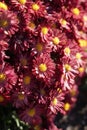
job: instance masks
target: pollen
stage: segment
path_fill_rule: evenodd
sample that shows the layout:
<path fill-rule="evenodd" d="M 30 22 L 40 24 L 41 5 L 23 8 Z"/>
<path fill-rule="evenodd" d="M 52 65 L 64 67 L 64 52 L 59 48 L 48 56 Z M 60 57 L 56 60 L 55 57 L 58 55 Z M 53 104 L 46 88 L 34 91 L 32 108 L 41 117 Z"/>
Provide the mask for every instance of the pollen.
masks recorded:
<path fill-rule="evenodd" d="M 6 10 L 8 10 L 8 8 L 6 4 L 2 2 L 0 2 L 0 8 Z"/>
<path fill-rule="evenodd" d="M 73 8 L 72 11 L 73 14 L 78 16 L 80 14 L 80 10 L 77 8 Z"/>
<path fill-rule="evenodd" d="M 21 65 L 26 66 L 27 64 L 27 59 L 26 58 L 22 58 L 20 61 Z"/>
<path fill-rule="evenodd" d="M 39 65 L 39 69 L 41 72 L 45 72 L 47 69 L 47 68 L 46 64 L 41 64 Z"/>
<path fill-rule="evenodd" d="M 36 45 L 36 47 L 37 51 L 41 52 L 43 48 L 43 45 L 39 43 Z"/>
<path fill-rule="evenodd" d="M 82 55 L 80 53 L 76 53 L 76 59 L 79 60 L 81 59 Z"/>
<path fill-rule="evenodd" d="M 0 20 L 0 26 L 4 28 L 8 26 L 8 21 L 6 20 Z"/>
<path fill-rule="evenodd" d="M 64 49 L 64 52 L 66 55 L 70 55 L 70 51 L 71 52 L 69 47 L 67 47 Z"/>
<path fill-rule="evenodd" d="M 75 90 L 71 90 L 70 93 L 73 98 L 76 94 L 76 91 Z"/>
<path fill-rule="evenodd" d="M 81 74 L 82 73 L 86 70 L 82 67 L 79 67 L 78 70 Z"/>
<path fill-rule="evenodd" d="M 35 25 L 33 22 L 31 22 L 27 25 L 32 29 L 35 29 L 36 26 Z"/>
<path fill-rule="evenodd" d="M 4 98 L 1 94 L 0 97 L 0 103 L 4 101 Z"/>
<path fill-rule="evenodd" d="M 25 76 L 24 79 L 24 84 L 26 85 L 30 84 L 31 78 L 30 76 Z"/>
<path fill-rule="evenodd" d="M 37 124 L 34 128 L 34 130 L 41 130 L 40 126 L 38 125 Z"/>
<path fill-rule="evenodd" d="M 28 111 L 28 115 L 31 117 L 33 117 L 35 114 L 36 113 L 34 108 L 33 108 Z"/>
<path fill-rule="evenodd" d="M 26 0 L 18 0 L 20 4 L 23 4 L 23 6 L 26 2 Z"/>
<path fill-rule="evenodd" d="M 0 82 L 1 82 L 5 81 L 6 77 L 6 75 L 2 73 L 0 73 Z"/>
<path fill-rule="evenodd" d="M 40 7 L 39 5 L 34 3 L 32 6 L 32 8 L 34 11 L 38 11 Z"/>
<path fill-rule="evenodd" d="M 46 27 L 42 27 L 41 32 L 44 34 L 42 35 L 46 35 L 48 32 L 48 28 Z"/>
<path fill-rule="evenodd" d="M 71 70 L 71 66 L 69 64 L 65 64 L 64 66 L 66 71 L 67 71 L 67 72 Z"/>
<path fill-rule="evenodd" d="M 64 19 L 60 19 L 60 23 L 63 25 L 66 25 L 67 23 L 68 22 Z"/>
<path fill-rule="evenodd" d="M 19 95 L 18 93 L 18 99 L 20 100 L 24 100 L 24 96 L 25 98 L 24 94 L 20 93 Z"/>
<path fill-rule="evenodd" d="M 41 89 L 40 92 L 42 95 L 45 95 L 45 90 L 43 89 Z"/>
<path fill-rule="evenodd" d="M 69 111 L 70 109 L 70 104 L 69 103 L 65 103 L 64 105 L 64 109 L 65 111 Z"/>
<path fill-rule="evenodd" d="M 80 47 L 87 47 L 87 40 L 83 39 L 80 39 L 78 40 Z"/>
<path fill-rule="evenodd" d="M 54 98 L 52 102 L 53 105 L 56 106 L 58 102 L 57 98 Z"/>
<path fill-rule="evenodd" d="M 58 45 L 60 41 L 58 37 L 54 37 L 53 40 L 52 40 L 54 45 Z"/>

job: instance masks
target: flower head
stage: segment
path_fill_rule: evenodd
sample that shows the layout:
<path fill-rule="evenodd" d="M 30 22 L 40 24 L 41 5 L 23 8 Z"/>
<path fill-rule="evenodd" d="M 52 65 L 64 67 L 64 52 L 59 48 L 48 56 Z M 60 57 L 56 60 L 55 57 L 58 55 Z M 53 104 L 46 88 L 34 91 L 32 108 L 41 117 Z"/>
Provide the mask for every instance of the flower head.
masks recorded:
<path fill-rule="evenodd" d="M 22 112 L 19 116 L 20 116 L 21 120 L 25 121 L 25 122 L 30 124 L 33 125 L 37 125 L 41 124 L 42 121 L 40 115 L 41 110 L 40 110 L 39 106 L 34 106 L 33 108 L 31 104 L 31 107 L 29 107 L 23 111 Z"/>
<path fill-rule="evenodd" d="M 11 11 L 0 10 L 0 28 L 3 29 L 5 34 L 7 35 L 11 35 L 15 33 L 18 29 L 18 20 L 16 14 Z"/>
<path fill-rule="evenodd" d="M 64 93 L 60 92 L 57 92 L 55 91 L 51 93 L 50 98 L 51 98 L 50 107 L 51 111 L 55 114 L 58 112 L 64 113 L 63 108 L 63 103 L 64 97 Z"/>
<path fill-rule="evenodd" d="M 6 65 L 1 65 L 0 72 L 0 87 L 3 92 L 3 90 L 8 91 L 6 92 L 12 91 L 13 87 L 11 87 L 15 85 L 17 80 L 17 76 L 15 72 L 14 73 L 14 69 L 8 64 L 4 64 Z"/>
<path fill-rule="evenodd" d="M 55 67 L 55 66 L 52 60 L 48 55 L 42 54 L 40 56 L 36 57 L 36 59 L 32 62 L 34 63 L 33 66 L 33 71 L 32 69 L 33 74 L 37 77 L 35 78 L 42 79 L 42 81 L 45 81 L 45 83 L 49 82 L 54 73 Z"/>

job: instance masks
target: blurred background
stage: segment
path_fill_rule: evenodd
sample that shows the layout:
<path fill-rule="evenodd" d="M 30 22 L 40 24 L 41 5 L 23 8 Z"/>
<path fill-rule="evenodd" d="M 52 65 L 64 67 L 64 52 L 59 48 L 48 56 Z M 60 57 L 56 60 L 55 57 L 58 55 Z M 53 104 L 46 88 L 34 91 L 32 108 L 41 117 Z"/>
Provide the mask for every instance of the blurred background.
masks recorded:
<path fill-rule="evenodd" d="M 81 83 L 78 88 L 79 89 L 79 93 L 75 107 L 67 114 L 69 115 L 64 116 L 60 114 L 57 115 L 54 122 L 55 122 L 55 124 L 59 127 L 57 128 L 62 128 L 64 130 L 87 130 L 87 76 L 86 74 L 83 78 L 79 79 L 81 82 Z M 17 114 L 15 108 L 13 108 L 10 104 L 6 106 L 1 106 L 0 104 L 0 130 L 29 130 L 29 126 L 23 122 L 18 119 Z"/>

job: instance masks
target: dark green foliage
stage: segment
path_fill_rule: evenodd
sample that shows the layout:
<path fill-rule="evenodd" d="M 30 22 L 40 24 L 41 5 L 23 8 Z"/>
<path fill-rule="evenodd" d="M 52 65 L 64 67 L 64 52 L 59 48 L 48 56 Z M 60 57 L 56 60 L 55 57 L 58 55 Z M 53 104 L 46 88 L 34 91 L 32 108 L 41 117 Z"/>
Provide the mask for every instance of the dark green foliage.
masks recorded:
<path fill-rule="evenodd" d="M 28 130 L 29 129 L 28 125 L 18 119 L 17 115 L 14 109 L 14 107 L 13 109 L 11 105 L 3 106 L 0 105 L 0 130 Z"/>

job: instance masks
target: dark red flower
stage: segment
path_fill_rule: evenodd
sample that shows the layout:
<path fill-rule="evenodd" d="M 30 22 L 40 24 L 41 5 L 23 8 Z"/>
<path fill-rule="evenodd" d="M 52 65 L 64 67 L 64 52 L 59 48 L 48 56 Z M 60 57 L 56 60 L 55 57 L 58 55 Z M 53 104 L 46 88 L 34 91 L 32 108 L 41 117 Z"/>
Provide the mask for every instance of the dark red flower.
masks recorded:
<path fill-rule="evenodd" d="M 15 106 L 16 108 L 20 108 L 23 107 L 28 104 L 27 92 L 26 94 L 23 90 L 22 92 L 17 91 L 19 92 L 14 92 L 11 97 L 13 98 L 11 99 L 13 103 L 12 102 L 13 106 Z"/>
<path fill-rule="evenodd" d="M 64 105 L 63 101 L 64 99 L 64 93 L 63 92 L 59 92 L 54 90 L 55 91 L 50 92 L 50 106 L 47 108 L 50 108 L 51 112 L 55 114 L 57 114 L 59 112 L 64 113 L 63 107 Z"/>
<path fill-rule="evenodd" d="M 46 85 L 49 81 L 50 82 L 51 77 L 53 76 L 55 72 L 54 73 L 55 67 L 55 65 L 51 58 L 50 59 L 49 55 L 45 54 L 41 54 L 40 56 L 37 56 L 33 62 L 33 67 L 32 71 L 34 75 L 35 75 L 37 79 L 43 79 L 41 80 L 45 81 Z"/>
<path fill-rule="evenodd" d="M 43 16 L 47 15 L 46 7 L 45 6 L 43 1 L 37 0 L 36 2 L 30 1 L 28 5 L 27 3 L 28 12 L 31 14 L 32 14 L 33 17 L 39 17 L 37 18 L 41 17 L 45 17 Z"/>
<path fill-rule="evenodd" d="M 0 10 L 0 28 L 4 30 L 4 32 L 6 35 L 10 35 L 10 36 L 16 32 L 17 30 L 18 32 L 18 22 L 19 24 L 18 20 L 17 15 L 11 11 Z"/>
<path fill-rule="evenodd" d="M 37 125 L 41 124 L 42 121 L 40 116 L 41 112 L 41 111 L 38 105 L 34 106 L 31 105 L 31 106 L 27 108 L 23 111 L 22 110 L 20 116 L 19 114 L 20 119 L 24 121 L 29 124 L 33 125 Z"/>
<path fill-rule="evenodd" d="M 13 89 L 13 85 L 14 87 L 17 81 L 17 76 L 15 72 L 14 73 L 14 68 L 13 68 L 8 64 L 2 64 L 4 65 L 0 65 L 1 66 L 0 69 L 0 88 L 2 93 L 5 89 L 7 92 L 8 92 L 12 90 Z"/>

